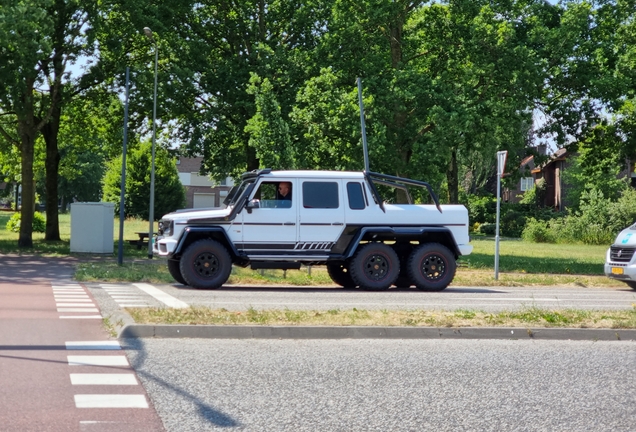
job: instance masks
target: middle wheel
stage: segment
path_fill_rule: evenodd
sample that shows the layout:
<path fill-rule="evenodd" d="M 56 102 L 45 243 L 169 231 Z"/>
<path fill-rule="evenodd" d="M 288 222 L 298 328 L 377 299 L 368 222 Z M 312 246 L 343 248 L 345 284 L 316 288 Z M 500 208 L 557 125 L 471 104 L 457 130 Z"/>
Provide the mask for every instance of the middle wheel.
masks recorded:
<path fill-rule="evenodd" d="M 400 266 L 398 257 L 396 253 L 391 247 L 381 243 L 370 243 L 361 247 L 355 255 L 349 268 L 353 281 L 363 289 L 368 290 L 386 290 L 394 283 L 399 274 Z"/>

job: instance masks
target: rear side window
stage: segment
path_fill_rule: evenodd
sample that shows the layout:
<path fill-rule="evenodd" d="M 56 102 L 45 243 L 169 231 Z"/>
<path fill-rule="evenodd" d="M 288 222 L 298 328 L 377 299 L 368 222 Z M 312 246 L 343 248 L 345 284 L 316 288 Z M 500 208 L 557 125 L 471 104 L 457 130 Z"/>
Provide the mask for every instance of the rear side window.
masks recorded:
<path fill-rule="evenodd" d="M 365 203 L 361 184 L 356 182 L 348 182 L 347 185 L 347 192 L 348 196 L 349 208 L 354 210 L 363 209 L 365 208 Z"/>
<path fill-rule="evenodd" d="M 339 207 L 338 184 L 337 182 L 303 182 L 302 190 L 303 194 L 303 204 L 304 208 L 329 209 L 334 209 Z"/>

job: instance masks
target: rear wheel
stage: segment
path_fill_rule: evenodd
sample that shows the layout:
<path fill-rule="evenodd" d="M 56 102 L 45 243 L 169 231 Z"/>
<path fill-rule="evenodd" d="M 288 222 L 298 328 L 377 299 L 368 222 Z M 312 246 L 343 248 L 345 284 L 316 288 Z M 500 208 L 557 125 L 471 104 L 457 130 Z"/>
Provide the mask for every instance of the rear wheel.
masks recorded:
<path fill-rule="evenodd" d="M 370 243 L 361 247 L 351 262 L 350 269 L 351 276 L 354 282 L 362 288 L 366 290 L 386 290 L 394 283 L 399 273 L 399 260 L 397 255 L 392 248 L 382 243 Z"/>
<path fill-rule="evenodd" d="M 438 243 L 431 243 L 422 245 L 414 251 L 409 260 L 408 271 L 411 280 L 418 289 L 426 291 L 440 291 L 445 289 L 453 279 L 456 271 L 456 263 L 455 258 L 448 248 Z"/>
<path fill-rule="evenodd" d="M 169 272 L 176 282 L 181 283 L 179 284 L 187 285 L 187 283 L 183 277 L 181 273 L 180 266 L 180 260 L 168 259 L 167 264 Z"/>
<path fill-rule="evenodd" d="M 346 263 L 337 262 L 335 263 L 327 263 L 327 270 L 330 277 L 335 284 L 348 288 L 352 288 L 356 286 L 355 282 L 353 280 L 347 267 Z"/>
<path fill-rule="evenodd" d="M 214 289 L 218 288 L 226 282 L 231 272 L 231 258 L 225 247 L 218 242 L 210 239 L 205 239 L 197 241 L 189 246 L 182 255 L 180 262 L 180 270 L 184 280 L 189 285 L 195 288 L 204 289 Z"/>
<path fill-rule="evenodd" d="M 626 284 L 633 289 L 636 290 L 636 281 L 625 281 Z"/>

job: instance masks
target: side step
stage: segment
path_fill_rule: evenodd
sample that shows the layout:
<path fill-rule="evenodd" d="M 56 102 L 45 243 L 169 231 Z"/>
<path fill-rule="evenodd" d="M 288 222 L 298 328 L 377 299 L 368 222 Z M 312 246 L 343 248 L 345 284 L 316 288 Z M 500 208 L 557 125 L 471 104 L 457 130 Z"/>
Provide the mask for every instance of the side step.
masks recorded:
<path fill-rule="evenodd" d="M 300 269 L 301 265 L 299 262 L 287 262 L 265 261 L 251 261 L 251 269 L 279 269 L 283 270 L 292 269 L 296 269 L 296 270 Z"/>

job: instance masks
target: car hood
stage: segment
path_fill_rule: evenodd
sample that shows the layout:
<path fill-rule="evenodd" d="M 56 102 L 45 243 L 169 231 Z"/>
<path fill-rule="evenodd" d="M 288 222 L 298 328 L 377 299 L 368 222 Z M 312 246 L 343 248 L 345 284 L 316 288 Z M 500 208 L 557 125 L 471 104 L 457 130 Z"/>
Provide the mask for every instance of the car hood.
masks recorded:
<path fill-rule="evenodd" d="M 164 215 L 162 219 L 174 220 L 175 222 L 180 221 L 213 220 L 217 219 L 221 220 L 226 218 L 230 214 L 231 210 L 229 207 L 224 209 L 188 209 L 174 212 Z"/>
<path fill-rule="evenodd" d="M 619 233 L 614 243 L 615 246 L 623 247 L 628 246 L 632 247 L 636 246 L 636 224 L 635 224 Z"/>

